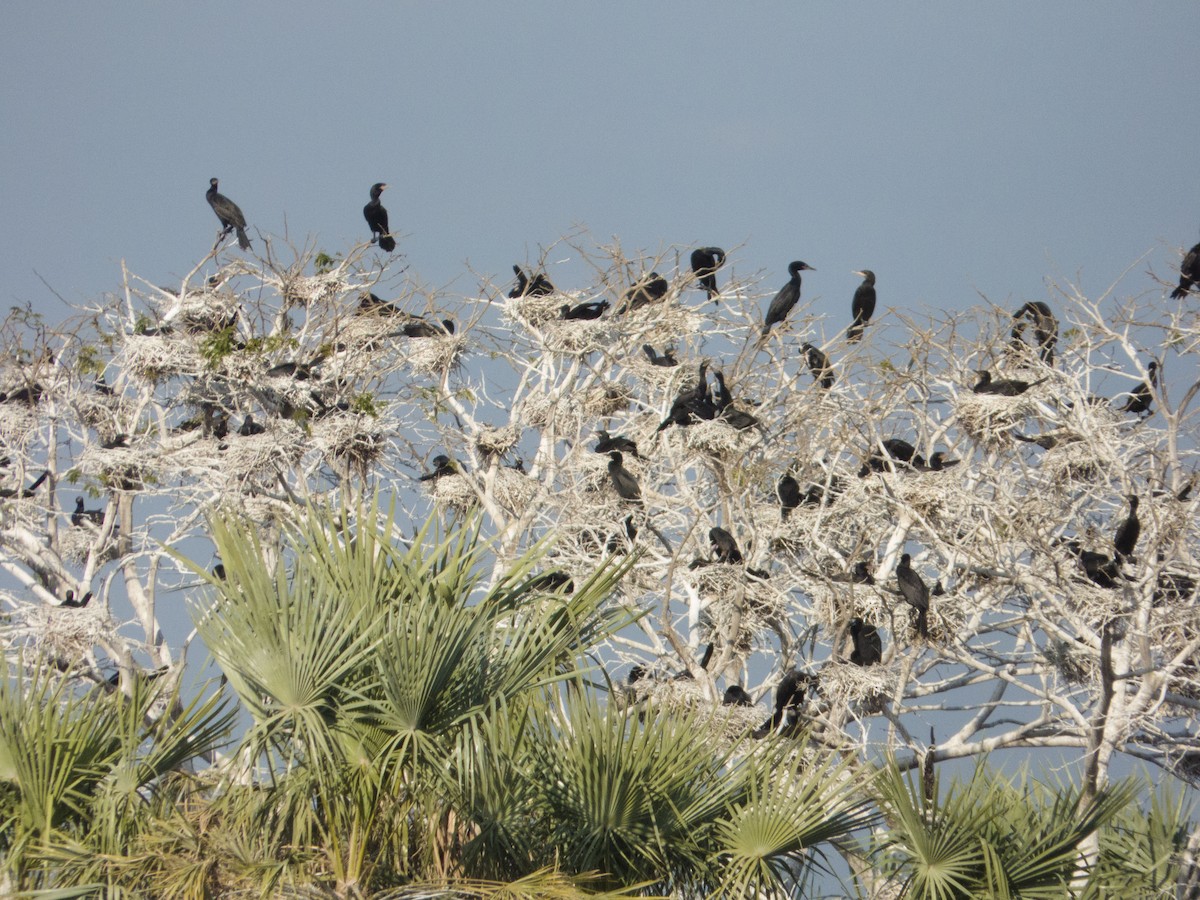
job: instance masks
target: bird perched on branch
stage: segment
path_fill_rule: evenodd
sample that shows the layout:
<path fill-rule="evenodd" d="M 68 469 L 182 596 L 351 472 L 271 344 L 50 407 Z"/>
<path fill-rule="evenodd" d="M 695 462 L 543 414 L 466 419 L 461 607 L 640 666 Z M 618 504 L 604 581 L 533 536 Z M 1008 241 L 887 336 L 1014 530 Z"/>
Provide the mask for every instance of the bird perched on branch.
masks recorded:
<path fill-rule="evenodd" d="M 40 384 L 34 383 L 16 389 L 9 393 L 0 392 L 0 402 L 21 403 L 32 407 L 36 405 L 43 395 L 44 389 Z"/>
<path fill-rule="evenodd" d="M 815 382 L 819 383 L 822 388 L 827 390 L 833 387 L 836 379 L 830 359 L 822 350 L 809 343 L 804 342 L 801 349 L 805 355 L 806 362 Z"/>
<path fill-rule="evenodd" d="M 561 307 L 561 318 L 565 320 L 598 320 L 611 305 L 608 300 L 582 302 L 573 307 L 565 304 Z"/>
<path fill-rule="evenodd" d="M 726 253 L 720 247 L 706 247 L 693 250 L 690 257 L 691 268 L 696 277 L 699 284 L 706 292 L 709 300 L 716 300 L 720 292 L 717 286 L 715 275 L 716 271 L 725 264 Z"/>
<path fill-rule="evenodd" d="M 990 394 L 1011 397 L 1021 395 L 1031 388 L 1041 384 L 1049 379 L 1045 377 L 1033 382 L 1028 382 L 1016 379 L 1004 379 L 994 380 L 989 369 L 977 370 L 978 380 L 972 389 L 975 394 Z"/>
<path fill-rule="evenodd" d="M 1196 243 L 1185 255 L 1180 266 L 1180 277 L 1178 287 L 1172 290 L 1171 299 L 1183 299 L 1195 284 L 1200 281 L 1200 243 Z"/>
<path fill-rule="evenodd" d="M 640 487 L 635 476 L 623 466 L 623 455 L 618 451 L 613 451 L 609 453 L 610 459 L 608 470 L 611 481 L 618 495 L 623 499 L 630 502 L 641 504 L 642 500 Z"/>
<path fill-rule="evenodd" d="M 878 664 L 882 657 L 882 640 L 875 626 L 865 622 L 860 618 L 853 618 L 848 625 L 854 645 L 850 658 L 851 663 L 864 667 Z"/>
<path fill-rule="evenodd" d="M 699 377 L 696 385 L 682 388 L 676 396 L 666 418 L 656 430 L 660 432 L 673 424 L 686 427 L 697 421 L 713 420 L 717 413 L 707 381 L 708 361 L 704 360 L 699 365 Z"/>
<path fill-rule="evenodd" d="M 808 270 L 815 271 L 812 267 L 801 261 L 794 261 L 788 264 L 788 271 L 791 278 L 777 293 L 770 303 L 762 328 L 762 336 L 766 336 L 773 325 L 783 322 L 800 299 L 802 281 L 800 272 Z"/>
<path fill-rule="evenodd" d="M 1158 384 L 1158 375 L 1159 365 L 1156 360 L 1151 360 L 1147 365 L 1148 380 L 1141 383 L 1131 392 L 1125 404 L 1119 410 L 1123 412 L 1130 412 L 1140 415 L 1150 413 L 1153 402 L 1153 393 Z"/>
<path fill-rule="evenodd" d="M 727 706 L 754 706 L 754 700 L 746 690 L 739 684 L 735 684 L 728 687 L 723 694 L 722 705 Z"/>
<path fill-rule="evenodd" d="M 635 310 L 664 298 L 669 288 L 668 281 L 656 272 L 651 272 L 631 287 L 624 295 L 624 303 L 617 310 L 618 315 Z"/>
<path fill-rule="evenodd" d="M 722 372 L 718 369 L 714 374 L 717 384 L 717 389 L 713 397 L 713 404 L 716 416 L 737 430 L 745 430 L 756 426 L 760 423 L 756 417 L 733 406 L 733 399 L 730 391 L 727 387 Z"/>
<path fill-rule="evenodd" d="M 784 734 L 793 731 L 798 721 L 799 709 L 804 703 L 810 688 L 815 689 L 818 683 L 817 676 L 792 670 L 785 674 L 775 692 L 774 709 L 771 717 L 751 733 L 753 738 L 760 739 L 770 734 L 782 730 Z"/>
<path fill-rule="evenodd" d="M 73 527 L 81 527 L 86 522 L 96 525 L 102 525 L 104 518 L 104 509 L 85 509 L 85 502 L 82 496 L 75 497 L 75 509 L 69 518 Z"/>
<path fill-rule="evenodd" d="M 90 591 L 86 592 L 81 598 L 76 599 L 74 590 L 67 590 L 60 606 L 61 608 L 80 609 L 87 607 L 93 597 L 93 593 Z"/>
<path fill-rule="evenodd" d="M 443 454 L 439 454 L 432 459 L 433 470 L 420 476 L 418 480 L 423 482 L 428 481 L 432 481 L 444 476 L 458 473 L 458 466 L 451 458 Z"/>
<path fill-rule="evenodd" d="M 25 488 L 20 489 L 10 488 L 6 488 L 0 489 L 0 499 L 13 499 L 19 497 L 22 499 L 28 499 L 33 497 L 36 491 L 49 476 L 49 470 L 44 470 L 35 481 Z"/>
<path fill-rule="evenodd" d="M 912 444 L 902 439 L 890 438 L 882 441 L 883 453 L 876 449 L 871 452 L 858 474 L 860 478 L 865 477 L 872 471 L 880 472 L 891 471 L 896 471 L 895 462 L 907 463 L 910 467 L 920 470 L 928 467 L 925 461 Z"/>
<path fill-rule="evenodd" d="M 852 302 L 852 312 L 853 320 L 847 331 L 847 341 L 856 342 L 860 340 L 876 308 L 876 275 L 870 270 L 862 270 L 851 273 L 863 277 L 863 281 L 856 290 Z"/>
<path fill-rule="evenodd" d="M 555 288 L 546 275 L 539 271 L 534 273 L 531 279 L 520 265 L 514 264 L 512 268 L 517 278 L 517 283 L 509 293 L 509 299 L 515 299 L 525 296 L 537 297 L 549 295 L 555 293 Z"/>
<path fill-rule="evenodd" d="M 256 422 L 251 414 L 247 413 L 242 424 L 238 430 L 239 435 L 245 437 L 263 434 L 266 429 L 261 423 Z"/>
<path fill-rule="evenodd" d="M 385 183 L 375 183 L 370 190 L 370 201 L 363 207 L 363 214 L 372 234 L 371 243 L 377 242 L 381 250 L 389 253 L 394 251 L 396 247 L 396 242 L 390 234 L 387 209 L 381 204 L 381 194 L 389 186 Z"/>
<path fill-rule="evenodd" d="M 636 443 L 632 440 L 620 435 L 610 435 L 607 430 L 601 429 L 596 432 L 599 440 L 593 449 L 595 453 L 610 453 L 614 451 L 625 453 L 640 459 L 637 448 Z"/>
<path fill-rule="evenodd" d="M 911 566 L 911 559 L 910 554 L 904 553 L 896 570 L 896 576 L 900 592 L 904 600 L 917 610 L 917 626 L 918 632 L 922 638 L 928 638 L 928 631 L 929 589 L 920 576 Z"/>
<path fill-rule="evenodd" d="M 1058 322 L 1049 305 L 1042 301 L 1029 301 L 1013 313 L 1013 338 L 1024 345 L 1023 328 L 1018 330 L 1016 321 L 1024 317 L 1033 325 L 1034 333 L 1040 357 L 1047 365 L 1053 365 L 1055 348 L 1058 337 Z"/>
<path fill-rule="evenodd" d="M 1138 515 L 1139 499 L 1136 494 L 1128 494 L 1129 511 L 1128 515 L 1119 525 L 1114 536 L 1114 547 L 1118 561 L 1133 560 L 1133 553 L 1140 536 L 1141 524 Z"/>
<path fill-rule="evenodd" d="M 455 333 L 455 323 L 449 319 L 442 320 L 440 324 L 430 322 L 420 317 L 415 317 L 414 319 L 404 324 L 400 330 L 403 335 L 410 338 L 446 337 Z"/>
<path fill-rule="evenodd" d="M 231 200 L 218 192 L 218 179 L 214 177 L 210 179 L 210 187 L 206 193 L 207 201 L 220 221 L 223 229 L 218 237 L 218 242 L 230 233 L 231 229 L 236 231 L 239 247 L 243 250 L 250 250 L 251 244 L 245 231 L 246 225 L 245 217 L 239 207 Z"/>
<path fill-rule="evenodd" d="M 709 533 L 710 547 L 717 562 L 735 564 L 740 564 L 745 561 L 733 535 L 725 529 L 720 527 L 712 527 Z"/>
<path fill-rule="evenodd" d="M 802 496 L 798 482 L 790 473 L 786 473 L 780 477 L 777 486 L 777 493 L 781 507 L 781 519 L 786 522 L 791 511 L 801 505 Z"/>
<path fill-rule="evenodd" d="M 665 348 L 663 354 L 659 355 L 652 345 L 648 344 L 644 344 L 642 349 L 652 365 L 662 367 L 676 367 L 678 363 L 672 348 Z"/>

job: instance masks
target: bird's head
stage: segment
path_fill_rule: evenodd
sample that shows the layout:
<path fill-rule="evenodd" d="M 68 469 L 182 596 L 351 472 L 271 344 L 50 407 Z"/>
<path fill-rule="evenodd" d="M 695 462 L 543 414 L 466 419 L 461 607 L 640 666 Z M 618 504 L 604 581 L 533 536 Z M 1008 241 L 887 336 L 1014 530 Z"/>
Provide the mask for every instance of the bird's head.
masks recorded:
<path fill-rule="evenodd" d="M 214 177 L 210 179 L 210 187 L 214 189 L 218 189 L 218 178 Z"/>
<path fill-rule="evenodd" d="M 611 451 L 609 454 L 611 463 L 618 465 L 621 465 L 623 462 L 623 454 L 619 451 Z"/>
<path fill-rule="evenodd" d="M 875 275 L 873 271 L 869 270 L 859 270 L 852 273 L 861 277 L 867 282 L 873 284 L 875 281 Z"/>
<path fill-rule="evenodd" d="M 788 268 L 789 274 L 796 276 L 801 271 L 815 271 L 815 269 L 804 262 L 800 261 L 794 261 L 789 264 Z"/>

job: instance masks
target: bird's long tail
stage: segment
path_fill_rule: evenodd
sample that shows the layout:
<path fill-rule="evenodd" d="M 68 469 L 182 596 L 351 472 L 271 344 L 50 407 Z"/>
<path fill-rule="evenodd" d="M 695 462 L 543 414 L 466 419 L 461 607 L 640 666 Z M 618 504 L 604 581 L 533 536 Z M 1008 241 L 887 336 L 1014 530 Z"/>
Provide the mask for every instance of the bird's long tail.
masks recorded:
<path fill-rule="evenodd" d="M 854 322 L 847 330 L 846 341 L 855 343 L 860 341 L 865 330 L 865 323 Z"/>
<path fill-rule="evenodd" d="M 239 247 L 243 250 L 249 250 L 251 246 L 251 243 L 245 231 L 245 229 L 239 226 L 236 230 Z"/>
<path fill-rule="evenodd" d="M 389 235 L 381 235 L 378 240 L 378 244 L 381 250 L 389 253 L 394 252 L 396 245 L 395 239 Z"/>
<path fill-rule="evenodd" d="M 918 632 L 922 638 L 928 638 L 928 615 L 927 610 L 922 609 L 918 610 L 917 621 L 917 626 Z"/>
<path fill-rule="evenodd" d="M 1172 291 L 1171 298 L 1177 300 L 1184 299 L 1187 295 L 1191 286 L 1190 282 L 1186 284 L 1182 282 L 1179 286 Z"/>

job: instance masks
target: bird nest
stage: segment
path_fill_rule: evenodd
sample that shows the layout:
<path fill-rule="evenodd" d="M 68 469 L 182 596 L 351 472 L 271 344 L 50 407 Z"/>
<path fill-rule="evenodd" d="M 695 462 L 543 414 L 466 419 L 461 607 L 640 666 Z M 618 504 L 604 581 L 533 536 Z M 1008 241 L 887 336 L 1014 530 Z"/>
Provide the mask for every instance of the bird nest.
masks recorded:
<path fill-rule="evenodd" d="M 890 628 L 892 623 L 881 589 L 874 585 L 844 582 L 805 580 L 804 589 L 811 599 L 812 607 L 809 617 L 810 622 L 818 623 L 828 628 L 852 618 L 857 617 L 870 624 Z"/>
<path fill-rule="evenodd" d="M 224 444 L 225 450 L 218 450 L 220 469 L 235 477 L 243 478 L 289 470 L 302 458 L 305 448 L 300 429 L 293 423 L 272 423 L 271 428 L 262 434 L 242 437 L 232 434 Z"/>
<path fill-rule="evenodd" d="M 525 512 L 533 498 L 537 495 L 540 485 L 538 481 L 509 467 L 501 467 L 496 473 L 492 489 L 494 498 L 500 505 L 511 513 L 516 514 Z"/>
<path fill-rule="evenodd" d="M 653 365 L 643 353 L 629 360 L 628 368 L 631 374 L 646 384 L 653 390 L 662 392 L 664 396 L 674 397 L 686 381 L 694 381 L 694 373 L 692 367 L 683 365 L 669 366 Z"/>
<path fill-rule="evenodd" d="M 314 303 L 328 303 L 334 301 L 340 294 L 357 289 L 355 285 L 343 279 L 335 272 L 309 276 L 287 274 L 281 277 L 266 275 L 264 281 L 275 286 L 286 303 L 306 305 Z"/>
<path fill-rule="evenodd" d="M 959 425 L 974 439 L 982 443 L 1007 442 L 1009 431 L 1037 412 L 1037 406 L 1027 394 L 1014 397 L 991 394 L 979 394 L 965 391 L 958 394 L 955 406 L 955 412 Z"/>
<path fill-rule="evenodd" d="M 633 713 L 641 703 L 680 712 L 707 713 L 711 716 L 709 734 L 716 740 L 728 745 L 743 739 L 748 732 L 760 725 L 764 717 L 763 711 L 757 707 L 735 706 L 723 706 L 712 701 L 703 687 L 693 679 L 684 677 L 663 679 L 647 676 L 639 680 L 620 695 L 624 706 Z"/>
<path fill-rule="evenodd" d="M 80 609 L 36 604 L 22 607 L 13 618 L 15 627 L 9 631 L 10 638 L 31 645 L 51 658 L 72 660 L 86 657 L 98 643 L 114 638 L 114 624 L 101 604 L 94 600 L 87 607 Z"/>
<path fill-rule="evenodd" d="M 557 398 L 549 394 L 532 394 L 525 399 L 522 420 L 537 428 L 551 427 L 560 434 L 573 434 L 580 430 L 586 417 L 580 404 L 568 398 Z"/>
<path fill-rule="evenodd" d="M 59 530 L 58 553 L 65 562 L 80 564 L 85 563 L 101 535 L 98 527 L 85 522 L 81 525 Z M 107 562 L 117 558 L 117 542 L 110 534 L 99 549 L 98 562 Z"/>
<path fill-rule="evenodd" d="M 633 397 L 633 391 L 629 386 L 616 382 L 605 382 L 589 388 L 584 397 L 582 406 L 586 414 L 593 417 L 607 417 L 627 408 Z"/>
<path fill-rule="evenodd" d="M 612 346 L 614 336 L 610 321 L 603 319 L 594 320 L 561 320 L 547 323 L 543 333 L 543 343 L 546 350 L 559 353 L 587 354 L 604 350 Z"/>
<path fill-rule="evenodd" d="M 81 422 L 92 428 L 114 430 L 119 422 L 128 420 L 132 412 L 132 406 L 122 399 L 93 392 L 81 392 L 74 398 L 74 406 Z"/>
<path fill-rule="evenodd" d="M 560 293 L 556 291 L 546 295 L 537 296 L 529 294 L 513 298 L 507 298 L 504 307 L 504 314 L 510 319 L 529 326 L 538 327 L 545 323 L 561 319 L 561 309 L 564 304 L 575 305 L 587 299 L 578 293 Z"/>
<path fill-rule="evenodd" d="M 715 563 L 688 572 L 685 576 L 702 598 L 704 611 L 705 639 L 721 637 L 731 641 L 739 650 L 749 649 L 755 639 L 789 617 L 788 596 L 773 589 L 768 582 L 749 575 L 743 565 Z M 736 616 L 740 616 L 738 635 L 731 637 L 712 627 L 712 623 L 730 623 Z"/>
<path fill-rule="evenodd" d="M 718 457 L 742 457 L 761 437 L 755 429 L 736 429 L 721 420 L 708 420 L 698 422 L 686 427 L 685 445 L 689 450 Z M 672 426 L 672 430 L 678 430 L 677 426 Z"/>
<path fill-rule="evenodd" d="M 1077 441 L 1058 445 L 1045 452 L 1040 465 L 1040 470 L 1056 482 L 1089 481 L 1106 478 L 1108 473 L 1115 464 L 1116 458 L 1109 445 L 1091 441 Z"/>
<path fill-rule="evenodd" d="M 227 327 L 238 310 L 239 306 L 236 296 L 228 293 L 218 294 L 206 291 L 191 290 L 185 293 L 179 300 L 178 312 L 175 317 L 172 324 L 188 332 L 210 332 Z"/>
<path fill-rule="evenodd" d="M 1098 660 L 1094 654 L 1086 652 L 1084 648 L 1067 641 L 1052 639 L 1044 650 L 1045 659 L 1057 670 L 1060 679 L 1069 684 L 1088 685 L 1097 683 L 1100 674 Z"/>
<path fill-rule="evenodd" d="M 856 705 L 868 712 L 878 710 L 895 691 L 898 671 L 893 667 L 879 664 L 865 667 L 842 660 L 829 660 L 820 670 L 820 694 L 832 707 L 847 708 Z"/>
<path fill-rule="evenodd" d="M 475 446 L 483 456 L 503 456 L 516 446 L 520 437 L 520 429 L 514 425 L 509 425 L 498 428 L 490 427 L 481 428 L 475 436 Z"/>
<path fill-rule="evenodd" d="M 407 338 L 407 351 L 404 362 L 411 371 L 420 375 L 438 375 L 456 366 L 467 349 L 467 336 L 460 334 L 447 334 L 443 336 Z"/>
<path fill-rule="evenodd" d="M 130 335 L 125 339 L 123 367 L 140 380 L 152 384 L 173 376 L 183 374 L 198 374 L 204 369 L 204 362 L 196 351 L 197 343 L 189 339 L 177 340 L 160 336 Z"/>
<path fill-rule="evenodd" d="M 339 413 L 322 418 L 313 427 L 314 445 L 332 466 L 364 472 L 381 457 L 387 446 L 384 424 L 381 418 L 363 413 Z M 300 456 L 304 450 L 303 442 L 292 440 Z"/>
<path fill-rule="evenodd" d="M 160 470 L 160 461 L 153 449 L 123 448 L 106 449 L 94 445 L 85 449 L 75 462 L 75 468 L 82 474 L 102 483 L 106 486 L 126 490 L 133 490 L 143 487 L 148 479 L 154 482 Z"/>
<path fill-rule="evenodd" d="M 628 322 L 628 327 L 621 329 L 626 333 L 637 331 L 645 341 L 655 345 L 674 343 L 703 329 L 708 322 L 707 318 L 695 313 L 689 308 L 674 302 L 663 301 L 650 303 L 630 312 L 622 314 L 620 318 Z"/>
<path fill-rule="evenodd" d="M 0 403 L 0 443 L 9 448 L 22 449 L 36 436 L 39 423 L 38 417 L 33 408 L 21 403 Z"/>
<path fill-rule="evenodd" d="M 478 504 L 478 496 L 469 477 L 464 475 L 456 474 L 446 474 L 438 477 L 427 483 L 430 487 L 431 494 L 435 503 L 444 506 L 465 511 L 471 509 Z"/>

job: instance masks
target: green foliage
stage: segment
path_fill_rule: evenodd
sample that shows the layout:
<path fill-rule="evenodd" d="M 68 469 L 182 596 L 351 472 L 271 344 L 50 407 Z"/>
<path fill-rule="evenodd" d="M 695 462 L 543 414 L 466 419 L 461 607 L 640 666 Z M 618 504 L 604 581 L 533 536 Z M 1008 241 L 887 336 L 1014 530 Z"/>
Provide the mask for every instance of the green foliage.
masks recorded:
<path fill-rule="evenodd" d="M 318 251 L 314 259 L 314 270 L 316 274 L 325 274 L 338 266 L 342 260 L 342 253 L 340 252 L 330 255 L 322 251 Z"/>
<path fill-rule="evenodd" d="M 236 326 L 230 326 L 207 335 L 201 339 L 198 348 L 200 354 L 209 370 L 217 370 L 222 360 L 239 348 Z"/>

